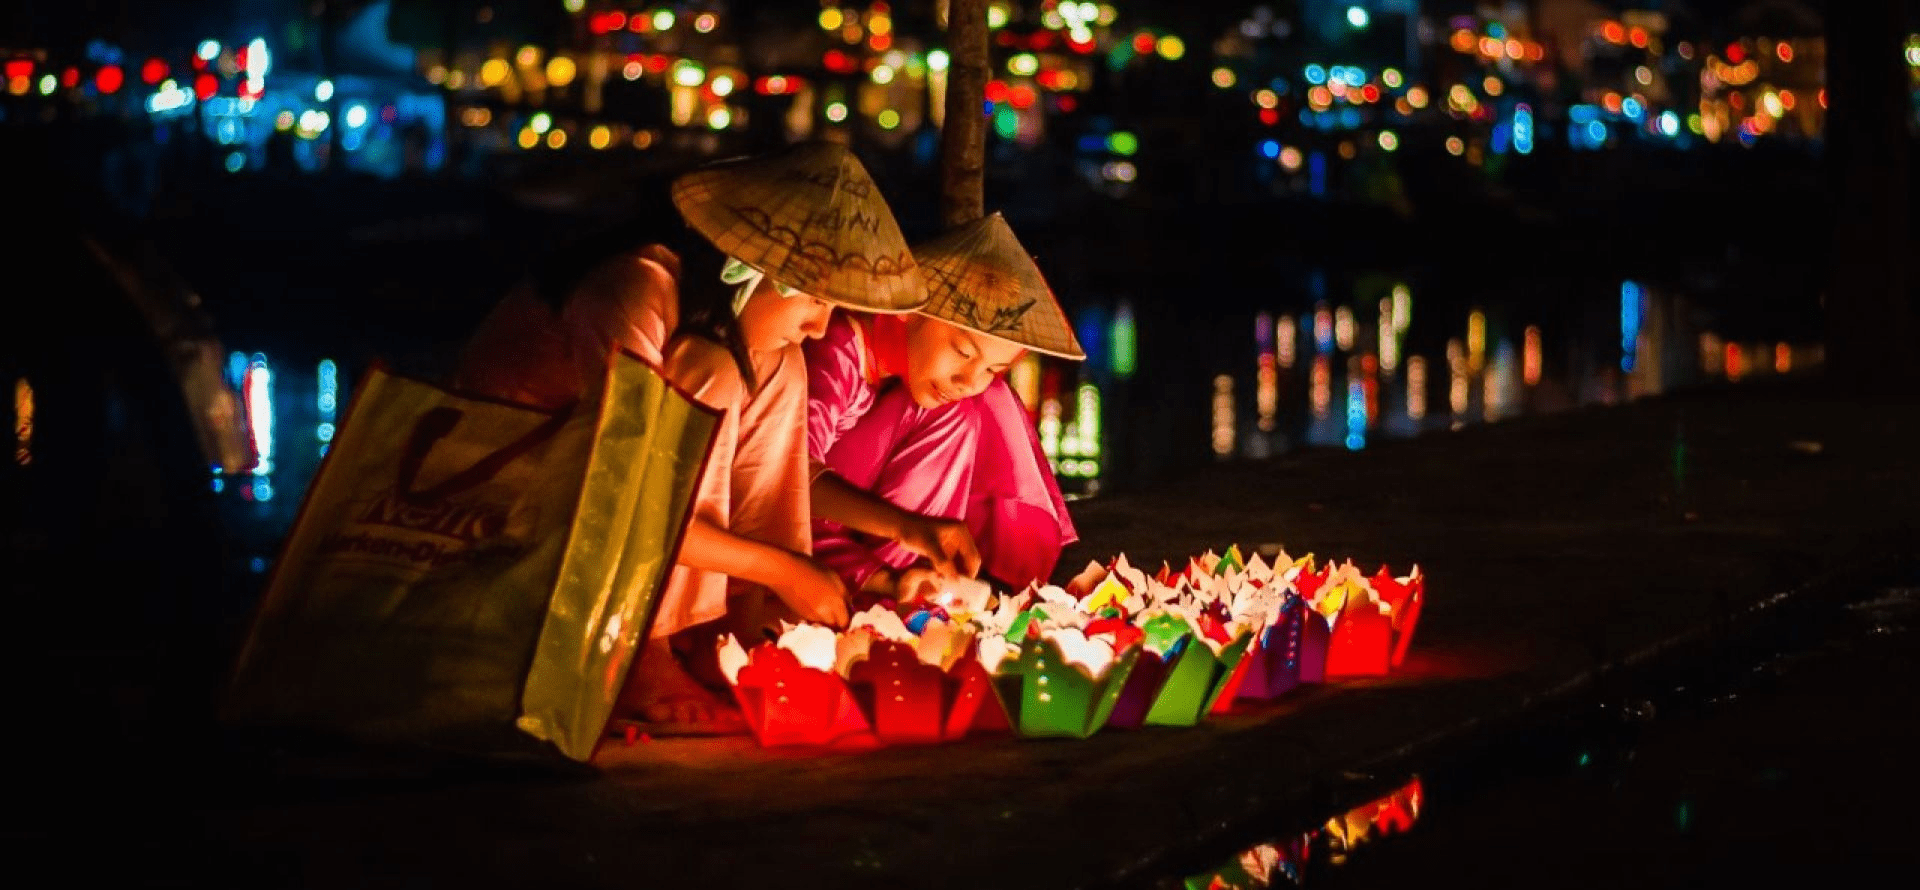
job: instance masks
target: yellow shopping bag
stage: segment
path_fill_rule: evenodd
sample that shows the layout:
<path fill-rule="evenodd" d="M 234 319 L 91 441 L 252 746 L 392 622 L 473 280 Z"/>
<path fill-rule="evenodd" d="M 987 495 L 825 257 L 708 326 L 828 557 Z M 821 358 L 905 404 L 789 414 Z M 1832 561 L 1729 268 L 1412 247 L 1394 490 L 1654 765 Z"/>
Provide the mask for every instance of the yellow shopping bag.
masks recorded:
<path fill-rule="evenodd" d="M 605 385 L 586 405 L 556 414 L 462 395 L 375 369 L 367 376 L 302 506 L 242 651 L 225 706 L 228 721 L 245 725 L 318 728 L 365 739 L 487 752 L 525 750 L 530 736 L 581 762 L 590 758 L 670 570 L 718 418 L 674 389 L 644 362 L 624 354 L 613 356 Z"/>

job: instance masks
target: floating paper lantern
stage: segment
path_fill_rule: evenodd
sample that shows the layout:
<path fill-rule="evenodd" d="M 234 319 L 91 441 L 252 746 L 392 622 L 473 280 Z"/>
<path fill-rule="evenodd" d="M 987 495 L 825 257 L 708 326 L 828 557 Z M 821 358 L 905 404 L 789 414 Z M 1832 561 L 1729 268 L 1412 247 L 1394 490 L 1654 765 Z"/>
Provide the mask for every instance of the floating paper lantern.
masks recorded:
<path fill-rule="evenodd" d="M 749 652 L 729 635 L 720 643 L 719 662 L 757 739 L 764 747 L 843 744 L 858 740 L 895 744 L 939 742 L 957 739 L 976 726 L 1005 726 L 986 671 L 975 656 L 974 630 L 930 619 L 916 636 L 897 614 L 879 606 L 855 616 L 847 632 L 810 624 L 787 626 L 776 642 L 761 644 Z"/>
<path fill-rule="evenodd" d="M 871 730 L 843 677 L 837 670 L 836 636 L 831 629 L 810 625 L 787 628 L 777 642 L 759 644 L 749 653 L 730 635 L 721 639 L 718 656 L 720 665 L 755 736 L 762 746 L 833 745 L 865 735 Z"/>
<path fill-rule="evenodd" d="M 1141 650 L 1137 645 L 1118 650 L 1107 640 L 1087 637 L 1079 628 L 1050 626 L 1033 629 L 1018 645 L 993 636 L 980 640 L 980 658 L 994 675 L 994 686 L 1011 724 L 1021 736 L 1087 738 L 1107 723 Z"/>
<path fill-rule="evenodd" d="M 1224 642 L 1209 639 L 1181 615 L 1162 611 L 1143 623 L 1143 648 L 1108 723 L 1120 727 L 1147 725 L 1170 726 L 1193 726 L 1221 696 L 1253 638 L 1244 628 Z"/>
<path fill-rule="evenodd" d="M 1389 666 L 1396 668 L 1402 665 L 1409 649 L 1424 601 L 1424 579 L 1416 564 L 1407 578 L 1393 578 L 1383 565 L 1371 582 L 1375 590 L 1392 611 L 1393 621 L 1393 650 Z"/>
<path fill-rule="evenodd" d="M 1333 622 L 1327 660 L 1327 677 L 1383 676 L 1403 661 L 1417 621 L 1424 595 L 1424 581 L 1416 567 L 1407 578 L 1395 579 L 1383 568 L 1371 583 L 1348 563 L 1330 574 L 1321 586 L 1315 608 Z"/>
<path fill-rule="evenodd" d="M 875 641 L 867 659 L 852 665 L 848 681 L 877 738 L 885 744 L 912 744 L 951 741 L 963 737 L 980 722 L 987 726 L 1005 725 L 1005 719 L 997 714 L 1000 707 L 993 694 L 991 678 L 970 652 L 949 669 L 920 660 L 911 646 L 891 641 Z M 996 713 L 983 715 L 985 709 Z"/>
<path fill-rule="evenodd" d="M 857 702 L 879 741 L 888 744 L 916 744 L 956 740 L 978 725 L 1004 727 L 1007 723 L 993 694 L 991 679 L 975 655 L 974 631 L 944 622 L 928 621 L 917 635 L 895 614 L 877 607 L 855 617 L 846 636 L 867 635 L 869 644 L 864 657 L 852 661 L 846 675 Z"/>
<path fill-rule="evenodd" d="M 1325 682 L 1331 635 L 1329 626 L 1321 615 L 1309 608 L 1305 598 L 1289 594 L 1272 622 L 1261 630 L 1257 643 L 1243 661 L 1237 677 L 1229 680 L 1229 690 L 1216 704 L 1216 710 L 1223 710 L 1234 699 L 1271 700 L 1303 684 Z"/>

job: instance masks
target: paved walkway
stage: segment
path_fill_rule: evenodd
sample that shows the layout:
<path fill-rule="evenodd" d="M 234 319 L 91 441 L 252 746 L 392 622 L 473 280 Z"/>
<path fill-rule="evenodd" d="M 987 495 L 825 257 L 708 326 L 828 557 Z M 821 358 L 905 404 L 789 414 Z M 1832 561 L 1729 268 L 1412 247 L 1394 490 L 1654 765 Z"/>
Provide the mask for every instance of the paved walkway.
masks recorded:
<path fill-rule="evenodd" d="M 1806 382 L 1758 385 L 1471 429 L 1354 453 L 1315 453 L 1210 469 L 1154 491 L 1075 504 L 1083 541 L 1067 554 L 1062 572 L 1123 550 L 1143 565 L 1240 542 L 1405 568 L 1416 559 L 1429 578 L 1428 604 L 1404 675 L 1306 690 L 1275 704 L 1188 730 L 1106 731 L 1085 742 L 982 738 L 944 747 L 805 756 L 757 750 L 748 740 L 666 741 L 603 748 L 604 774 L 586 777 L 437 775 L 294 781 L 236 769 L 228 780 L 180 781 L 158 808 L 126 803 L 115 814 L 143 827 L 144 877 L 261 886 L 422 885 L 584 886 L 1069 887 L 1140 878 L 1256 814 L 1305 803 L 1318 783 L 1355 771 L 1380 770 L 1576 689 L 1598 669 L 1643 657 L 1780 593 L 1915 550 L 1919 415 L 1912 407 L 1821 401 Z"/>

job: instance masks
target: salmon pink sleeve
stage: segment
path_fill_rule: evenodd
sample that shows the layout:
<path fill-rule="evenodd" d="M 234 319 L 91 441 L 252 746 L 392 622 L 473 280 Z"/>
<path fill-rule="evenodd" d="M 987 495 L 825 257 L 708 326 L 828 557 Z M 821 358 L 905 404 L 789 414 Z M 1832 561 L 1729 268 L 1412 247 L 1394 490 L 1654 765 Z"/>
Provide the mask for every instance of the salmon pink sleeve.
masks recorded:
<path fill-rule="evenodd" d="M 615 257 L 593 270 L 566 303 L 561 320 L 583 380 L 591 384 L 604 378 L 609 354 L 616 348 L 628 349 L 659 369 L 664 363 L 665 346 L 678 324 L 678 297 L 676 280 L 667 266 L 636 251 Z"/>
<path fill-rule="evenodd" d="M 810 473 L 815 477 L 824 470 L 826 456 L 844 433 L 851 429 L 873 405 L 872 386 L 867 382 L 863 362 L 863 347 L 856 326 L 840 312 L 836 311 L 822 339 L 807 342 L 804 347 L 808 379 L 807 440 Z"/>

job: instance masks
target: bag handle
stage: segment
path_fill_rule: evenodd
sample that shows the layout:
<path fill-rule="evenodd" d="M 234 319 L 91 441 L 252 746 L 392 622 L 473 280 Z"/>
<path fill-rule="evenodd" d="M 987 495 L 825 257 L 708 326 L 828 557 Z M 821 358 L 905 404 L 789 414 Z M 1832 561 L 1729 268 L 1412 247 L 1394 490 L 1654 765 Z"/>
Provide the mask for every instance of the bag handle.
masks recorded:
<path fill-rule="evenodd" d="M 571 407 L 561 410 L 517 439 L 426 490 L 414 491 L 413 487 L 424 461 L 437 442 L 451 433 L 466 413 L 458 408 L 439 406 L 426 411 L 416 423 L 403 451 L 397 473 L 396 491 L 402 499 L 413 501 L 436 501 L 491 479 L 509 464 L 554 436 L 569 419 Z"/>

